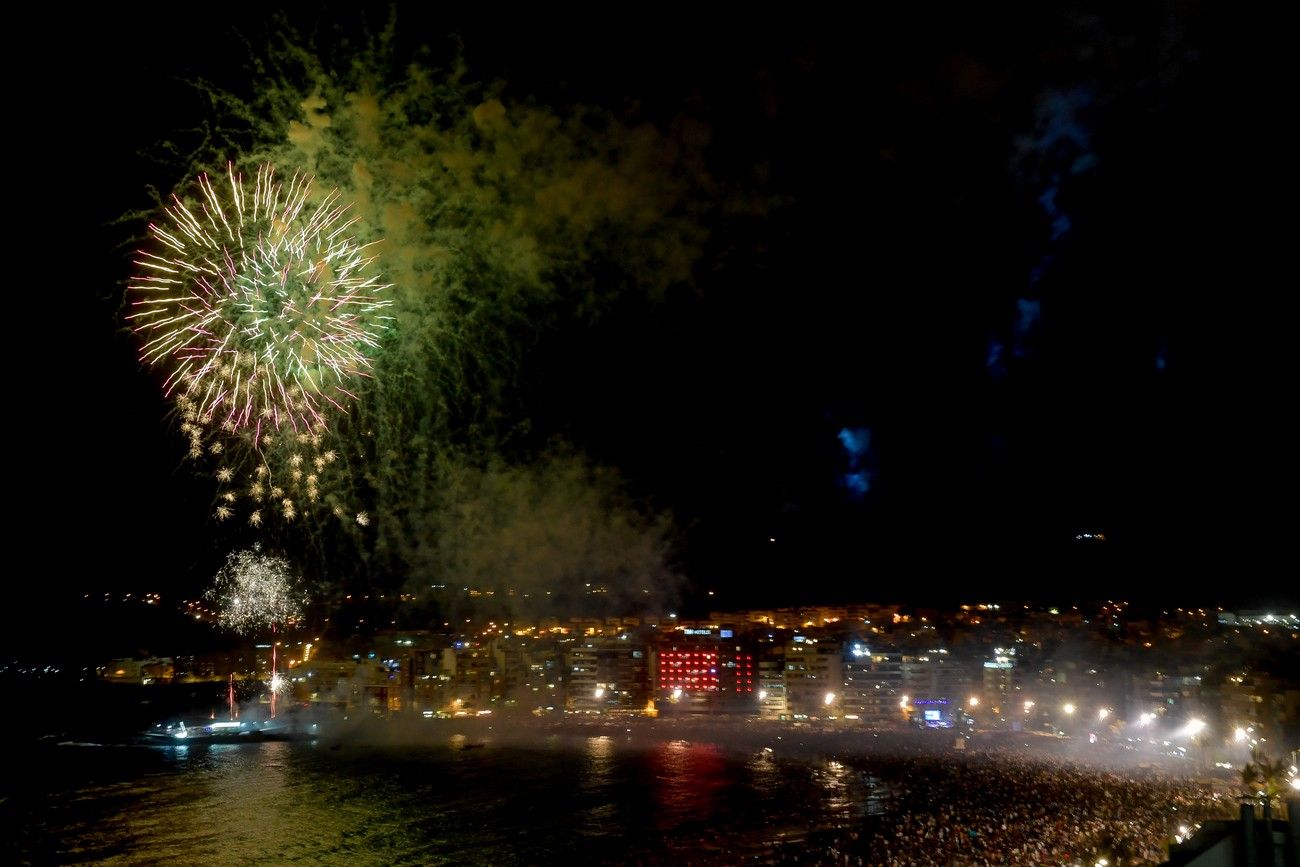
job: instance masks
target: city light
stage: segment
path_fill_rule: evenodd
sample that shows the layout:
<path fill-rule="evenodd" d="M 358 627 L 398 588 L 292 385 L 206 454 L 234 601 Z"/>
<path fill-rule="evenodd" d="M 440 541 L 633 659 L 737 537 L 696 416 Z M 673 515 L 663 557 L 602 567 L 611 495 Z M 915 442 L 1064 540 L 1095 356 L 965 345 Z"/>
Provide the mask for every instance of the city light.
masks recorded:
<path fill-rule="evenodd" d="M 1154 714 L 1147 712 L 1143 712 L 1139 717 L 1137 723 L 1138 727 L 1145 727 L 1151 724 L 1155 718 Z"/>
<path fill-rule="evenodd" d="M 758 695 L 758 699 L 761 701 L 765 701 L 768 696 L 767 690 L 759 690 Z"/>
<path fill-rule="evenodd" d="M 1247 731 L 1242 727 L 1237 727 L 1234 731 L 1234 741 L 1238 743 L 1244 742 L 1247 738 Z"/>
<path fill-rule="evenodd" d="M 909 706 L 909 696 L 905 695 L 900 698 L 899 707 L 905 709 Z"/>
<path fill-rule="evenodd" d="M 828 706 L 832 704 L 837 696 L 833 693 L 829 692 L 824 695 L 824 704 Z"/>
<path fill-rule="evenodd" d="M 1104 721 L 1110 714 L 1110 710 L 1106 708 L 1101 708 L 1098 712 L 1098 721 Z"/>
<path fill-rule="evenodd" d="M 1180 736 L 1194 737 L 1200 734 L 1206 728 L 1206 724 L 1203 720 L 1195 719 L 1191 719 L 1179 732 Z"/>
<path fill-rule="evenodd" d="M 1027 700 L 1023 702 L 1024 712 L 1028 714 L 1035 705 L 1035 702 L 1031 700 Z"/>
<path fill-rule="evenodd" d="M 596 699 L 600 699 L 604 697 L 605 693 L 604 687 L 597 687 L 594 692 L 594 696 Z"/>
<path fill-rule="evenodd" d="M 1300 790 L 1300 777 L 1293 777 L 1290 782 L 1291 788 L 1296 790 Z"/>
<path fill-rule="evenodd" d="M 1067 715 L 1073 715 L 1076 709 L 1075 705 L 1071 703 L 1066 703 L 1062 708 L 1063 712 Z"/>
<path fill-rule="evenodd" d="M 968 700 L 968 706 L 972 708 L 979 706 L 980 702 L 979 698 L 976 696 L 971 696 Z"/>

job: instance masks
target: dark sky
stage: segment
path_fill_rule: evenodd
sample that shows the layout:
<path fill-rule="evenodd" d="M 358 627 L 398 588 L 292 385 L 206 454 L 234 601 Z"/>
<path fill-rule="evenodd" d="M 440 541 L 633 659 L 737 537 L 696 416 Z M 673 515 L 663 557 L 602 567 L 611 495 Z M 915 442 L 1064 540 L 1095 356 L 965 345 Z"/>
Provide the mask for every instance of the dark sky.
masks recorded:
<path fill-rule="evenodd" d="M 1282 257 L 1287 203 L 1281 80 L 1247 36 L 1266 22 L 1240 20 L 1230 4 L 1164 4 L 1100 16 L 1081 7 L 995 17 L 930 10 L 911 17 L 701 20 L 657 9 L 639 24 L 404 11 L 402 38 L 441 45 L 458 30 L 472 72 L 545 100 L 595 103 L 663 121 L 683 112 L 710 124 L 710 170 L 727 183 L 754 183 L 772 205 L 766 217 L 723 223 L 698 287 L 646 310 L 631 302 L 595 330 L 543 342 L 532 359 L 537 423 L 623 470 L 637 494 L 674 511 L 685 530 L 684 566 L 694 586 L 737 604 L 870 598 L 927 602 L 1015 596 L 1137 597 L 1245 602 L 1284 597 L 1293 481 L 1289 328 L 1280 299 L 1293 281 Z M 195 587 L 215 548 L 204 532 L 209 493 L 192 487 L 154 389 L 117 324 L 117 300 L 128 266 L 112 216 L 146 202 L 145 185 L 166 176 L 138 153 L 188 117 L 165 98 L 169 78 L 235 73 L 203 22 L 146 14 L 31 25 L 50 52 L 23 76 L 22 123 L 11 134 L 23 157 L 10 163 L 12 201 L 35 203 L 30 228 L 15 209 L 15 324 L 22 343 L 10 460 L 21 472 L 16 543 L 42 552 L 20 590 Z M 1105 533 L 1105 543 L 1078 542 L 1079 533 Z"/>

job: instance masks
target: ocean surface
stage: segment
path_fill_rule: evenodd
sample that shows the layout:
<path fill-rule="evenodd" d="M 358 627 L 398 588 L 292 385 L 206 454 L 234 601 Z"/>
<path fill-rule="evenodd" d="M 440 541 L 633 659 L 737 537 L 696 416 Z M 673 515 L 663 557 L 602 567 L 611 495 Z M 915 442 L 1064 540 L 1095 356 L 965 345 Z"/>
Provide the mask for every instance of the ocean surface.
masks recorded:
<path fill-rule="evenodd" d="M 796 840 L 809 832 L 862 823 L 885 808 L 882 787 L 869 774 L 824 756 L 790 756 L 679 738 L 577 733 L 538 734 L 532 741 L 474 740 L 484 746 L 465 750 L 466 736 L 446 728 L 417 745 L 368 745 L 336 740 L 176 746 L 96 745 L 84 741 L 41 744 L 9 759 L 0 811 L 5 831 L 0 861 L 39 864 L 351 864 L 734 863 L 760 854 L 771 840 Z"/>

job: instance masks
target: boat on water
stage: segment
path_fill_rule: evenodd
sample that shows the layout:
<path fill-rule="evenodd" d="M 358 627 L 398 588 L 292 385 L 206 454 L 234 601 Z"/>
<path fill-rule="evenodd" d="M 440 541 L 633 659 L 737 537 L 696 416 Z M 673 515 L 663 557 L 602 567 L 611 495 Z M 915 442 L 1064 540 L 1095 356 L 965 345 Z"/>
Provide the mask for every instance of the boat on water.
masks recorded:
<path fill-rule="evenodd" d="M 236 700 L 235 683 L 232 673 L 227 693 L 228 717 L 218 720 L 215 711 L 208 717 L 191 716 L 158 722 L 141 734 L 147 743 L 174 745 L 210 743 L 242 743 L 270 740 L 305 740 L 317 738 L 321 733 L 325 719 L 317 709 L 308 709 L 304 706 L 292 706 L 277 715 L 273 701 L 268 715 L 254 708 L 241 713 Z"/>
<path fill-rule="evenodd" d="M 269 740 L 308 740 L 318 738 L 322 733 L 322 725 L 316 720 L 298 715 L 285 715 L 272 718 L 219 719 L 187 717 L 158 722 L 141 734 L 147 743 L 175 745 L 261 742 Z"/>
<path fill-rule="evenodd" d="M 218 720 L 206 718 L 184 718 L 155 723 L 151 728 L 142 733 L 144 738 L 150 742 L 176 745 L 198 743 L 237 743 L 265 739 L 265 733 L 254 721 L 232 720 Z"/>

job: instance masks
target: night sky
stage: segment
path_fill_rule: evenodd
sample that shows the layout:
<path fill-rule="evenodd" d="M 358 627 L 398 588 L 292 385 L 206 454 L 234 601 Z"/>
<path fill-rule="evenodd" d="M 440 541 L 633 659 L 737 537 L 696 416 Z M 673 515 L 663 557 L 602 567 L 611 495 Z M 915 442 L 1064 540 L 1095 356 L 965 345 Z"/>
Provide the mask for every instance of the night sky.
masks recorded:
<path fill-rule="evenodd" d="M 526 360 L 520 394 L 533 430 L 562 436 L 593 459 L 620 469 L 634 495 L 677 518 L 689 601 L 710 588 L 731 605 L 871 599 L 937 603 L 995 598 L 1136 598 L 1245 604 L 1297 595 L 1285 586 L 1293 481 L 1289 323 L 1280 300 L 1290 289 L 1281 79 L 1243 37 L 1268 22 L 1241 20 L 1230 4 L 1156 4 L 1103 15 L 1078 7 L 1029 13 L 891 16 L 701 20 L 654 6 L 642 21 L 521 19 L 402 9 L 400 37 L 445 54 L 457 33 L 471 74 L 507 81 L 509 95 L 553 104 L 588 103 L 663 125 L 688 116 L 708 129 L 707 166 L 718 184 L 759 204 L 709 218 L 710 243 L 693 281 L 659 300 L 627 299 L 591 328 L 543 333 Z M 9 459 L 20 471 L 12 552 L 32 551 L 31 566 L 10 578 L 25 593 L 114 587 L 187 591 L 203 583 L 220 542 L 207 532 L 211 492 L 194 485 L 152 379 L 140 370 L 118 314 L 133 225 L 111 225 L 114 216 L 148 204 L 147 187 L 178 180 L 146 153 L 194 116 L 177 80 L 202 76 L 238 83 L 237 38 L 206 9 L 203 21 L 97 13 L 77 22 L 32 22 L 31 31 L 50 51 L 20 77 L 22 119 L 9 132 L 22 157 L 9 162 L 13 330 L 20 338 Z M 262 17 L 227 17 L 254 45 L 271 28 Z"/>

